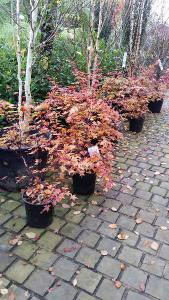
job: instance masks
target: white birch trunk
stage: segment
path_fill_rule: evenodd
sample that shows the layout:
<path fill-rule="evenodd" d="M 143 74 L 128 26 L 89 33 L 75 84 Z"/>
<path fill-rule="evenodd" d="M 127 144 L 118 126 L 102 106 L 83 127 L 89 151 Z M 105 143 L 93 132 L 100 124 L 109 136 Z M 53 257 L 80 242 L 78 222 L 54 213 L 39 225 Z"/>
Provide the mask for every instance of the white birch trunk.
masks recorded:
<path fill-rule="evenodd" d="M 92 36 L 94 28 L 94 12 L 95 4 L 95 0 L 91 0 L 91 6 L 90 23 L 89 33 L 88 46 L 88 59 L 87 64 L 88 80 L 88 88 L 89 92 L 91 88 L 92 72 L 92 64 L 94 49 L 93 40 L 93 36 Z"/>
<path fill-rule="evenodd" d="M 38 8 L 38 4 L 39 0 L 30 0 L 31 9 L 30 20 L 29 39 L 27 57 L 26 70 L 25 83 L 25 87 L 26 105 L 28 106 L 32 103 L 31 88 L 32 67 L 33 61 L 33 52 L 36 39 L 37 31 L 37 26 Z"/>
<path fill-rule="evenodd" d="M 99 21 L 98 25 L 96 41 L 95 46 L 95 54 L 93 67 L 92 82 L 92 87 L 94 83 L 95 82 L 97 66 L 98 64 L 98 60 L 99 54 L 98 56 L 99 48 L 99 40 L 102 29 L 103 19 L 103 9 L 105 0 L 100 0 L 100 4 L 99 17 Z"/>
<path fill-rule="evenodd" d="M 22 81 L 21 75 L 22 69 L 21 52 L 21 44 L 20 33 L 21 35 L 20 28 L 20 0 L 17 0 L 16 5 L 16 10 L 17 28 L 17 54 L 18 72 L 18 76 L 17 74 L 18 80 L 19 91 L 18 98 L 18 105 L 19 123 L 21 128 L 22 118 L 21 106 L 22 104 L 22 89 L 23 91 L 22 84 L 23 84 Z"/>
<path fill-rule="evenodd" d="M 141 45 L 141 37 L 143 26 L 143 20 L 144 10 L 145 0 L 142 0 L 141 2 L 140 13 L 140 17 L 138 29 L 136 41 L 135 59 L 135 63 L 137 67 L 139 56 Z"/>
<path fill-rule="evenodd" d="M 131 5 L 130 10 L 130 35 L 129 46 L 129 50 L 130 56 L 132 56 L 133 46 L 134 30 L 134 20 L 135 4 L 136 0 L 130 0 L 130 7 Z"/>

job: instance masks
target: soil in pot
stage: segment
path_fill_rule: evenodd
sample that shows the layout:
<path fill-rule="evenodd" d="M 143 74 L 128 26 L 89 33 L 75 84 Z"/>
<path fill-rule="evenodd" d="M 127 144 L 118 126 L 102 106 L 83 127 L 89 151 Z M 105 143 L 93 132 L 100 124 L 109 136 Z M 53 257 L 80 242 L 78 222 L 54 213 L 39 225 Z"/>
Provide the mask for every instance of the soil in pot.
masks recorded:
<path fill-rule="evenodd" d="M 38 205 L 32 204 L 27 201 L 23 198 L 24 203 L 26 212 L 27 223 L 30 227 L 39 228 L 45 228 L 49 226 L 52 222 L 53 220 L 53 216 L 54 208 L 52 207 L 50 207 L 49 211 L 43 211 L 44 207 L 43 205 Z"/>
<path fill-rule="evenodd" d="M 29 151 L 27 149 L 15 150 L 3 148 L 0 148 L 0 188 L 11 192 L 12 191 L 17 191 L 21 189 L 22 188 L 26 187 L 29 181 L 29 173 L 25 165 L 24 161 L 24 159 L 29 167 L 33 166 L 34 163 L 37 158 L 42 160 L 40 161 L 42 161 L 37 167 L 38 170 L 42 169 L 45 166 L 47 158 L 47 154 L 48 153 L 39 151 L 36 155 L 30 155 Z M 17 177 L 21 177 L 25 175 L 24 180 L 23 180 L 19 182 Z"/>
<path fill-rule="evenodd" d="M 157 101 L 153 101 L 149 102 L 148 106 L 149 110 L 153 113 L 160 113 L 162 108 L 163 102 L 163 100 L 155 100 Z"/>
<path fill-rule="evenodd" d="M 80 174 L 75 174 L 73 177 L 73 192 L 74 194 L 83 195 L 89 195 L 94 193 L 96 181 L 96 174 L 92 173 L 87 173 L 83 176 L 78 175 Z"/>
<path fill-rule="evenodd" d="M 144 122 L 144 118 L 140 118 L 136 119 L 129 119 L 129 129 L 130 131 L 138 133 L 142 131 Z"/>

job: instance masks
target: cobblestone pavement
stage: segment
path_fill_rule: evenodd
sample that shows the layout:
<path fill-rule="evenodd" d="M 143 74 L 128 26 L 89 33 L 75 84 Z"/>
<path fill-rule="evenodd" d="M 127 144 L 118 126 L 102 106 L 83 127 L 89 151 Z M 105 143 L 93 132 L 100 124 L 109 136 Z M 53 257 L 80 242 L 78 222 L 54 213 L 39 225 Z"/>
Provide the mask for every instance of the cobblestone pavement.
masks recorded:
<path fill-rule="evenodd" d="M 1 204 L 0 213 L 0 289 L 4 294 L 8 289 L 8 294 L 0 297 L 0 299 L 17 300 L 29 299 L 34 300 L 40 299 L 53 300 L 92 300 L 96 299 L 109 300 L 145 300 L 152 299 L 169 300 L 169 164 L 169 111 L 166 106 L 160 115 L 148 115 L 143 133 L 139 134 L 127 133 L 124 142 L 119 147 L 115 168 L 116 187 L 105 195 L 97 193 L 87 199 L 83 198 L 79 199 L 78 204 L 72 208 L 64 207 L 56 208 L 54 222 L 47 230 L 28 228 L 25 221 L 25 212 L 20 200 L 20 195 L 16 193 L 0 193 L 0 200 Z M 20 240 L 15 238 L 21 235 Z"/>

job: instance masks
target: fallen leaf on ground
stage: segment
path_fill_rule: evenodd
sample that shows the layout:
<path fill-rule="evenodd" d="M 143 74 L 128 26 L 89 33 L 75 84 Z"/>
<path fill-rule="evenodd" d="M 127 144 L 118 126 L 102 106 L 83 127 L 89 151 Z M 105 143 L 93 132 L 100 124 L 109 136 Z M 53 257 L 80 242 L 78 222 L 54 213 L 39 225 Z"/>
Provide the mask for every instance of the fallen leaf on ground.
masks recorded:
<path fill-rule="evenodd" d="M 105 250 L 102 250 L 101 253 L 103 256 L 107 256 L 108 254 L 109 253 Z"/>
<path fill-rule="evenodd" d="M 112 229 L 116 229 L 117 228 L 117 224 L 111 224 L 107 226 Z"/>
<path fill-rule="evenodd" d="M 126 268 L 126 265 L 122 263 L 121 263 L 120 267 L 123 272 Z"/>
<path fill-rule="evenodd" d="M 64 208 L 70 208 L 70 205 L 63 203 L 62 206 Z"/>
<path fill-rule="evenodd" d="M 26 298 L 27 296 L 27 298 L 30 297 L 30 294 L 27 290 L 24 294 Z"/>
<path fill-rule="evenodd" d="M 0 293 L 1 295 L 5 295 L 8 294 L 8 289 L 4 288 L 2 288 L 1 290 L 0 288 Z"/>
<path fill-rule="evenodd" d="M 91 203 L 93 205 L 97 205 L 97 201 L 92 200 Z"/>
<path fill-rule="evenodd" d="M 35 239 L 36 237 L 36 233 L 32 232 L 28 232 L 24 234 L 30 239 Z"/>
<path fill-rule="evenodd" d="M 75 278 L 72 283 L 74 287 L 75 286 L 77 285 L 77 279 Z"/>
<path fill-rule="evenodd" d="M 168 229 L 167 227 L 163 226 L 161 226 L 160 229 L 164 231 Z"/>
<path fill-rule="evenodd" d="M 130 237 L 124 232 L 122 232 L 117 236 L 119 240 L 126 240 Z"/>
<path fill-rule="evenodd" d="M 117 208 L 113 207 L 111 209 L 112 211 L 117 212 Z"/>
<path fill-rule="evenodd" d="M 121 289 L 122 283 L 120 281 L 115 281 L 115 287 L 119 289 L 120 287 Z"/>
<path fill-rule="evenodd" d="M 156 251 L 158 250 L 159 246 L 160 245 L 156 242 L 152 242 L 150 246 L 151 248 L 152 249 Z"/>
<path fill-rule="evenodd" d="M 143 220 L 142 218 L 138 218 L 135 220 L 136 224 L 140 224 L 144 221 Z"/>
<path fill-rule="evenodd" d="M 82 212 L 80 211 L 74 211 L 73 213 L 74 215 L 78 215 Z"/>
<path fill-rule="evenodd" d="M 16 295 L 12 292 L 11 291 L 8 297 L 8 300 L 17 300 L 16 297 Z"/>
<path fill-rule="evenodd" d="M 142 283 L 139 285 L 139 290 L 142 292 L 146 291 L 145 290 L 145 285 L 146 284 Z"/>

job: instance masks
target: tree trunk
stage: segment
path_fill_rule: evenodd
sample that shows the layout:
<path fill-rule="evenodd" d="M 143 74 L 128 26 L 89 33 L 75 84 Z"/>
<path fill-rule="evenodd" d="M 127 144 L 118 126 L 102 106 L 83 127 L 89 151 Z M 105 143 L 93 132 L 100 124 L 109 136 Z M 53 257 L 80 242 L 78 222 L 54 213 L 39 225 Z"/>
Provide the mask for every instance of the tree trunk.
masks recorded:
<path fill-rule="evenodd" d="M 28 50 L 27 57 L 26 72 L 25 83 L 25 87 L 26 105 L 28 106 L 32 103 L 31 88 L 32 67 L 33 61 L 33 52 L 36 39 L 37 31 L 37 24 L 38 10 L 38 6 L 39 0 L 30 0 L 31 11 L 30 16 L 30 20 L 29 37 Z"/>
<path fill-rule="evenodd" d="M 22 89 L 23 91 L 22 84 L 23 84 L 22 81 L 21 74 L 22 70 L 21 57 L 21 48 L 20 31 L 20 0 L 17 0 L 16 5 L 16 10 L 17 28 L 17 54 L 18 72 L 18 76 L 17 74 L 18 80 L 19 91 L 18 98 L 18 105 L 19 123 L 21 128 L 22 120 L 22 114 L 21 110 L 22 100 Z"/>

